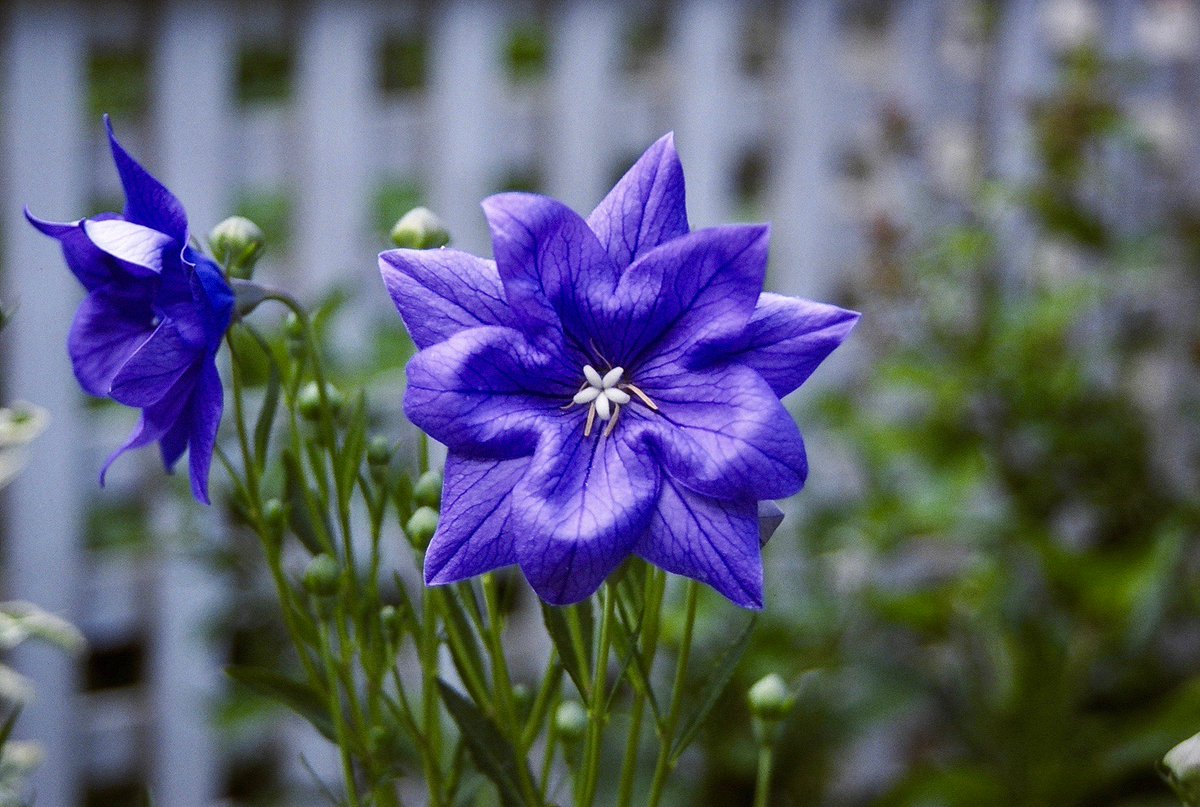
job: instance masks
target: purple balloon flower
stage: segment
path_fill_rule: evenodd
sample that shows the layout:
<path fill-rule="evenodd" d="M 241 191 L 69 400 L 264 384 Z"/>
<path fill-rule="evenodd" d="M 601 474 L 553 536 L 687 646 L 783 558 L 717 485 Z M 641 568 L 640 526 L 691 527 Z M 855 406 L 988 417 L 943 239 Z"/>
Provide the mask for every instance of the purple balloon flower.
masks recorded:
<path fill-rule="evenodd" d="M 800 432 L 779 399 L 799 386 L 850 331 L 859 315 L 833 306 L 761 292 L 766 267 L 768 234 L 766 226 L 726 226 L 691 232 L 686 218 L 683 174 L 670 134 L 649 149 L 586 220 L 553 199 L 518 192 L 493 196 L 482 203 L 493 237 L 495 262 L 453 250 L 384 252 L 380 261 L 384 281 L 419 350 L 409 365 L 405 410 L 412 421 L 449 448 L 440 522 L 424 561 L 428 585 L 452 583 L 515 562 L 540 596 L 553 605 L 586 599 L 629 554 L 710 585 L 738 605 L 760 609 L 763 600 L 758 501 L 795 494 L 803 485 L 808 468 Z"/>
<path fill-rule="evenodd" d="M 107 213 L 69 223 L 44 222 L 25 210 L 27 219 L 40 231 L 60 241 L 67 265 L 89 293 L 76 313 L 67 346 L 76 377 L 86 392 L 143 410 L 140 422 L 126 443 L 108 458 L 100 474 L 101 486 L 108 467 L 124 452 L 158 442 L 168 472 L 188 448 L 191 484 L 195 499 L 208 504 L 207 481 L 223 404 L 223 391 L 214 358 L 231 320 L 234 296 L 217 264 L 187 246 L 188 224 L 181 202 L 121 147 L 106 115 L 105 120 L 114 160 L 127 197 L 124 214 Z"/>

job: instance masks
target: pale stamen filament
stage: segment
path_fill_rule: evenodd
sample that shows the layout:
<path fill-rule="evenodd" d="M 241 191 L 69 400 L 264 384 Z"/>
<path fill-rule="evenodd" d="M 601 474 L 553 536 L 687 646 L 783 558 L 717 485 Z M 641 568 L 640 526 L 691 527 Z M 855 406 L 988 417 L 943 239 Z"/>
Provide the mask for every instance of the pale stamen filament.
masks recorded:
<path fill-rule="evenodd" d="M 622 367 L 612 367 L 602 375 L 592 365 L 584 365 L 583 370 L 585 381 L 569 403 L 561 408 L 565 410 L 577 405 L 589 405 L 584 432 L 584 437 L 590 437 L 597 418 L 607 422 L 601 436 L 609 436 L 615 428 L 622 407 L 632 402 L 631 392 L 642 403 L 652 410 L 657 411 L 658 407 L 643 391 L 631 383 L 621 383 L 624 372 Z"/>

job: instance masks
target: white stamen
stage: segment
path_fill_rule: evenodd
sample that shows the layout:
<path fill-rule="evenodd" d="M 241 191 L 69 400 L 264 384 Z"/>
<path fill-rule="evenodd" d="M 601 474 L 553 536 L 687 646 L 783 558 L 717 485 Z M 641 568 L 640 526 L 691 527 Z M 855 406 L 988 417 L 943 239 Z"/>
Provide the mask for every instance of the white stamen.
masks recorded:
<path fill-rule="evenodd" d="M 602 385 L 605 390 L 615 387 L 619 382 L 623 373 L 623 367 L 614 367 L 605 374 L 602 379 Z"/>
<path fill-rule="evenodd" d="M 601 395 L 601 390 L 593 386 L 588 386 L 576 393 L 572 400 L 576 404 L 586 404 L 591 402 Z"/>
<path fill-rule="evenodd" d="M 614 404 L 621 405 L 628 404 L 631 399 L 630 395 L 622 390 L 616 388 L 604 389 L 603 395 L 607 398 Z"/>
<path fill-rule="evenodd" d="M 590 385 L 596 388 L 603 389 L 603 380 L 599 373 L 590 365 L 585 365 L 583 369 L 585 377 Z"/>
<path fill-rule="evenodd" d="M 593 404 L 595 408 L 598 417 L 602 420 L 608 420 L 611 416 L 610 399 L 605 395 L 599 395 L 595 400 Z"/>

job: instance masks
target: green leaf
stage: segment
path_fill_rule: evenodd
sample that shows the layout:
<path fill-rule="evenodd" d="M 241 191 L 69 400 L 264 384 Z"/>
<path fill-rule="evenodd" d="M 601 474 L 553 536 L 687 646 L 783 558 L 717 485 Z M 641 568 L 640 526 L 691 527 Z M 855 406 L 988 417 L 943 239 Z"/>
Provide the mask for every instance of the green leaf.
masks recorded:
<path fill-rule="evenodd" d="M 618 599 L 615 624 L 617 629 L 613 633 L 613 639 L 618 655 L 622 660 L 608 697 L 609 704 L 618 692 L 621 679 L 627 672 L 635 690 L 646 699 L 657 722 L 661 724 L 662 717 L 650 679 L 650 672 L 637 645 L 642 633 L 644 613 L 640 615 L 636 625 L 630 625 L 630 618 L 622 604 Z"/>
<path fill-rule="evenodd" d="M 256 462 L 260 468 L 264 467 L 273 424 L 278 410 L 281 388 L 281 379 L 279 370 L 274 361 L 269 363 L 269 373 L 265 396 L 254 428 L 254 449 Z"/>
<path fill-rule="evenodd" d="M 445 606 L 445 626 L 449 636 L 448 644 L 456 667 L 471 695 L 481 703 L 488 703 L 486 687 L 487 674 L 481 646 L 455 586 L 440 589 L 441 599 Z M 424 618 L 431 618 L 428 614 Z"/>
<path fill-rule="evenodd" d="M 337 465 L 334 469 L 336 488 L 341 498 L 341 506 L 345 508 L 354 489 L 359 469 L 362 465 L 367 447 L 367 441 L 368 409 L 364 392 L 360 390 L 352 409 L 345 439 L 343 443 Z"/>
<path fill-rule="evenodd" d="M 234 680 L 258 693 L 287 707 L 310 722 L 320 733 L 332 742 L 336 742 L 333 722 L 325 696 L 307 684 L 288 677 L 272 669 L 240 666 L 226 667 L 226 674 Z"/>
<path fill-rule="evenodd" d="M 285 449 L 282 454 L 285 476 L 285 495 L 288 508 L 288 523 L 292 531 L 309 552 L 315 555 L 320 553 L 323 548 L 315 527 L 314 521 L 309 505 L 304 474 L 298 459 L 290 449 Z"/>
<path fill-rule="evenodd" d="M 590 599 L 576 605 L 559 607 L 541 602 L 544 623 L 564 668 L 570 677 L 584 702 L 590 702 L 590 672 L 593 658 L 592 645 L 593 622 Z M 572 621 L 576 621 L 577 629 L 572 627 Z"/>
<path fill-rule="evenodd" d="M 480 771 L 496 785 L 502 804 L 506 807 L 520 807 L 525 804 L 518 785 L 518 765 L 525 764 L 518 760 L 515 749 L 495 723 L 462 694 L 439 677 L 438 682 L 444 705 L 461 732 L 472 758 Z"/>
<path fill-rule="evenodd" d="M 712 663 L 696 696 L 688 700 L 695 705 L 681 724 L 682 728 L 677 737 L 671 752 L 671 759 L 676 760 L 695 738 L 707 717 L 732 678 L 737 665 L 747 648 L 757 620 L 756 616 L 751 618 L 737 640 L 726 648 Z"/>

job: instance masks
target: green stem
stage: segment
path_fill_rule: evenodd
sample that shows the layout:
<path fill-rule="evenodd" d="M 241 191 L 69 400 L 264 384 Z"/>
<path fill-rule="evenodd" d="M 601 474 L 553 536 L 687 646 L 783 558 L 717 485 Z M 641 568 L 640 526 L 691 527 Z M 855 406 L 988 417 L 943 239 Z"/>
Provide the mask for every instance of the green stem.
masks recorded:
<path fill-rule="evenodd" d="M 439 700 L 440 696 L 437 685 L 438 657 L 440 645 L 438 638 L 435 599 L 438 592 L 427 588 L 422 616 L 420 651 L 422 679 L 423 732 L 426 745 L 424 755 L 430 759 L 425 771 L 431 807 L 439 807 L 443 803 L 440 761 L 441 731 Z"/>
<path fill-rule="evenodd" d="M 767 807 L 770 788 L 770 782 L 773 759 L 773 748 L 770 742 L 762 742 L 759 748 L 756 783 L 753 807 Z"/>
<path fill-rule="evenodd" d="M 657 807 L 661 800 L 667 777 L 672 767 L 671 754 L 674 737 L 680 717 L 680 710 L 693 637 L 697 607 L 699 587 L 695 581 L 688 579 L 686 589 L 686 614 L 672 689 L 672 698 L 663 732 L 660 737 L 660 745 L 649 797 L 647 803 L 648 807 Z"/>
<path fill-rule="evenodd" d="M 641 735 L 642 722 L 645 706 L 645 697 L 640 694 L 636 694 L 631 711 L 631 721 L 624 758 L 623 758 L 618 800 L 619 807 L 628 807 L 631 803 L 632 794 L 637 766 Z"/>
<path fill-rule="evenodd" d="M 584 764 L 582 771 L 582 787 L 576 802 L 579 807 L 589 807 L 594 803 L 599 776 L 599 766 L 604 726 L 607 718 L 607 673 L 613 623 L 615 615 L 615 590 L 613 584 L 606 584 L 603 590 L 602 617 L 598 649 L 590 687 L 591 693 L 588 704 L 589 720 L 586 740 Z"/>
<path fill-rule="evenodd" d="M 334 725 L 335 736 L 339 750 L 349 807 L 359 807 L 359 800 L 349 744 L 349 735 L 345 723 L 341 705 L 341 689 L 335 667 L 328 630 L 322 618 L 318 615 L 316 621 L 318 632 L 319 650 L 327 677 L 326 686 L 328 697 L 328 706 Z"/>
<path fill-rule="evenodd" d="M 527 750 L 523 745 L 523 730 L 517 715 L 511 681 L 502 641 L 503 626 L 499 608 L 495 576 L 487 573 L 483 578 L 484 599 L 487 615 L 485 636 L 492 661 L 493 679 L 498 715 L 515 748 L 518 762 L 517 771 L 518 786 L 529 804 L 542 804 L 526 763 Z"/>

